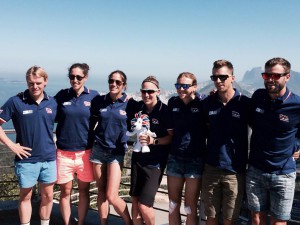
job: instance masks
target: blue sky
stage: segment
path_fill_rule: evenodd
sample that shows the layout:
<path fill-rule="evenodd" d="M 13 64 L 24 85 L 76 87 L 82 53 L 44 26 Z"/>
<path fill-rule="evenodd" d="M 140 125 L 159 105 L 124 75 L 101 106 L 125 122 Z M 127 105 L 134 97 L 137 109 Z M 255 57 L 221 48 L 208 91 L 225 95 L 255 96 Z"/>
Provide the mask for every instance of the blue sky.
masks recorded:
<path fill-rule="evenodd" d="M 200 81 L 208 79 L 211 73 L 212 63 L 218 59 L 228 59 L 233 63 L 238 81 L 246 71 L 257 66 L 263 66 L 268 59 L 279 56 L 287 59 L 291 62 L 293 70 L 300 71 L 300 0 L 250 0 L 226 0 L 222 1 L 212 0 L 203 1 L 177 0 L 102 1 L 85 0 L 47 0 L 3 0 L 0 4 L 0 76 L 18 74 L 23 77 L 27 69 L 33 65 L 39 65 L 45 68 L 50 76 L 66 76 L 68 66 L 76 62 L 87 62 L 91 67 L 90 76 L 99 76 L 106 80 L 107 74 L 116 69 L 121 69 L 128 75 L 128 79 L 141 80 L 150 74 L 156 75 L 159 80 L 164 80 L 174 83 L 180 72 L 187 71 L 195 73 Z"/>

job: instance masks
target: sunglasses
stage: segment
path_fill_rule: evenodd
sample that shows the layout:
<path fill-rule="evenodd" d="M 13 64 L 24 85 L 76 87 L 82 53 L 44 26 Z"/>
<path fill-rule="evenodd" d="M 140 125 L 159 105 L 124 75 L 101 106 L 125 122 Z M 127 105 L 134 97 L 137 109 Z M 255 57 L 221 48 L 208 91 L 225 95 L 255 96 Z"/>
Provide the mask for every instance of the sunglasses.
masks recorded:
<path fill-rule="evenodd" d="M 147 94 L 145 93 L 149 94 L 152 94 L 158 91 L 158 89 L 140 89 L 140 90 L 142 94 Z"/>
<path fill-rule="evenodd" d="M 119 80 L 109 79 L 108 82 L 110 84 L 114 84 L 115 82 L 117 86 L 119 86 L 123 84 L 125 82 L 123 82 Z"/>
<path fill-rule="evenodd" d="M 270 78 L 274 80 L 278 80 L 282 77 L 287 75 L 288 74 L 290 73 L 261 73 L 263 79 L 265 80 L 269 80 Z"/>
<path fill-rule="evenodd" d="M 228 77 L 229 79 L 229 75 L 211 75 L 210 77 L 212 81 L 217 81 L 218 79 L 222 82 L 226 80 Z"/>
<path fill-rule="evenodd" d="M 75 78 L 79 81 L 80 81 L 85 78 L 85 76 L 75 75 L 69 75 L 69 79 L 71 80 L 75 80 Z"/>
<path fill-rule="evenodd" d="M 184 84 L 176 83 L 175 86 L 176 89 L 179 89 L 183 88 L 185 90 L 189 89 L 189 88 L 194 85 L 190 84 Z"/>

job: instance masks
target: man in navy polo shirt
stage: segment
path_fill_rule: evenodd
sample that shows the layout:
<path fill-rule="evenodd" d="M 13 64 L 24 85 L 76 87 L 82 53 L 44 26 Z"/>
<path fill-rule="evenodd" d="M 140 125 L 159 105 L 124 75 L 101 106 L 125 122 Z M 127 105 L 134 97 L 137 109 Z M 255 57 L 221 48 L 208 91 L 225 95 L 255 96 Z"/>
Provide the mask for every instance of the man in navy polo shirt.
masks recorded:
<path fill-rule="evenodd" d="M 289 62 L 282 58 L 273 58 L 266 62 L 265 67 L 265 72 L 261 73 L 264 80 L 265 89 L 259 89 L 255 91 L 252 97 L 253 111 L 250 113 L 254 115 L 251 121 L 252 133 L 250 146 L 249 167 L 247 173 L 246 186 L 249 208 L 252 212 L 252 224 L 267 224 L 267 212 L 270 212 L 270 224 L 286 224 L 286 221 L 290 219 L 290 214 L 292 207 L 294 193 L 296 172 L 296 163 L 293 155 L 299 148 L 300 108 L 300 97 L 294 94 L 286 87 L 286 83 L 290 80 L 290 70 L 291 66 Z"/>
<path fill-rule="evenodd" d="M 237 89 L 233 88 L 233 82 L 235 78 L 233 72 L 233 66 L 230 61 L 222 60 L 216 60 L 213 65 L 211 80 L 213 81 L 217 91 L 213 94 L 207 97 L 203 102 L 204 112 L 208 126 L 207 150 L 205 156 L 205 165 L 202 182 L 202 193 L 205 209 L 205 213 L 207 217 L 207 225 L 218 225 L 218 218 L 222 207 L 223 221 L 224 225 L 234 224 L 239 215 L 241 205 L 244 192 L 246 165 L 248 157 L 248 115 L 250 102 L 249 98 L 243 95 Z"/>
<path fill-rule="evenodd" d="M 53 139 L 53 130 L 57 107 L 55 100 L 43 91 L 48 81 L 48 77 L 45 71 L 41 67 L 33 66 L 26 72 L 26 78 L 28 89 L 24 92 L 12 97 L 1 107 L 0 114 L 0 123 L 2 124 L 12 119 L 16 133 L 16 143 L 12 142 L 3 131 L 2 127 L 0 127 L 0 140 L 12 151 L 16 154 L 15 161 L 15 172 L 18 178 L 20 188 L 19 211 L 20 223 L 26 225 L 30 224 L 30 220 L 32 211 L 31 201 L 32 191 L 37 181 L 40 183 L 41 196 L 40 215 L 42 225 L 48 225 L 53 203 L 53 186 L 56 179 L 56 148 Z"/>

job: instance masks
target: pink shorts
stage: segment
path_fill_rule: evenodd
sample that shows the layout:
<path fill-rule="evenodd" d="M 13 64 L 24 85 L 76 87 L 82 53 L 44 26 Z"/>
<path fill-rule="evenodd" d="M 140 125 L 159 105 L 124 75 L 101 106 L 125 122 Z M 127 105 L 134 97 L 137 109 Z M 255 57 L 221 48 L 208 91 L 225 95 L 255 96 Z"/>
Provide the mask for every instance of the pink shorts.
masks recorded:
<path fill-rule="evenodd" d="M 74 179 L 74 175 L 76 172 L 78 180 L 85 182 L 89 182 L 94 181 L 93 168 L 92 164 L 89 160 L 91 152 L 91 149 L 87 150 L 71 152 L 72 151 L 66 151 L 58 149 L 57 150 L 57 184 L 63 184 L 68 182 Z"/>

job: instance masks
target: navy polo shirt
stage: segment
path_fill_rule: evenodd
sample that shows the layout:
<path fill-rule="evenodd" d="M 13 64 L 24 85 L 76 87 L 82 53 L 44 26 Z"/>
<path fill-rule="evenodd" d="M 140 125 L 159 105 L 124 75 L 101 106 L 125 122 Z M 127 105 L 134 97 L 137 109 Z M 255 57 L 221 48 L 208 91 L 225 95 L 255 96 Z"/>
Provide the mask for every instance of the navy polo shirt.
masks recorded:
<path fill-rule="evenodd" d="M 26 91 L 10 98 L 2 107 L 0 111 L 0 118 L 2 122 L 8 122 L 11 118 L 16 132 L 16 143 L 20 143 L 21 146 L 32 148 L 31 155 L 30 157 L 22 159 L 22 162 L 38 162 L 51 161 L 56 159 L 56 149 L 53 137 L 54 122 L 57 110 L 57 104 L 53 97 L 48 96 L 44 91 L 44 99 L 38 104 L 31 98 L 28 89 Z M 16 155 L 15 159 L 17 162 L 21 160 Z"/>
<path fill-rule="evenodd" d="M 289 90 L 287 89 L 285 94 L 282 97 L 272 100 L 265 89 L 259 89 L 253 94 L 252 99 L 253 108 L 252 131 L 252 135 L 250 145 L 250 156 L 249 163 L 253 166 L 265 172 L 279 174 L 285 174 L 296 171 L 296 163 L 292 156 L 295 151 L 299 148 L 300 109 L 300 97 L 294 94 Z"/>
<path fill-rule="evenodd" d="M 176 156 L 188 159 L 191 159 L 195 157 L 202 157 L 204 151 L 206 147 L 206 127 L 203 115 L 202 104 L 202 96 L 200 95 L 200 99 L 197 95 L 194 100 L 185 105 L 183 101 L 177 96 L 170 98 L 168 102 L 168 107 L 170 108 L 172 116 L 172 123 L 174 134 L 172 141 L 170 154 Z"/>
<path fill-rule="evenodd" d="M 95 144 L 102 146 L 100 147 L 117 155 L 124 155 L 126 150 L 128 149 L 127 142 L 128 138 L 126 134 L 127 128 L 127 116 L 126 109 L 128 102 L 126 99 L 127 95 L 123 93 L 121 98 L 117 99 L 116 103 L 112 101 L 109 94 L 101 96 L 97 96 L 92 102 L 92 106 L 91 110 L 93 116 L 97 118 L 98 123 L 94 133 L 95 137 Z"/>
<path fill-rule="evenodd" d="M 92 101 L 95 97 L 99 95 L 98 91 L 90 90 L 84 86 L 84 91 L 77 98 L 76 92 L 71 88 L 62 90 L 57 93 L 55 97 L 58 105 L 57 114 L 56 120 L 57 124 L 56 134 L 57 138 L 57 148 L 62 150 L 75 151 L 89 149 L 92 147 L 92 139 L 89 128 L 91 112 L 90 111 Z"/>
<path fill-rule="evenodd" d="M 203 107 L 208 128 L 207 149 L 205 156 L 205 162 L 210 165 L 218 168 L 231 171 L 236 173 L 239 172 L 245 172 L 248 158 L 248 116 L 250 108 L 250 99 L 242 94 L 237 90 L 235 88 L 235 93 L 231 100 L 225 105 L 219 100 L 218 92 L 207 97 L 203 102 Z"/>
<path fill-rule="evenodd" d="M 161 102 L 159 97 L 157 103 L 154 107 L 153 110 L 149 113 L 146 112 L 146 107 L 143 101 L 140 101 L 134 113 L 142 111 L 142 114 L 147 114 L 149 118 L 150 122 L 150 131 L 155 133 L 158 138 L 163 137 L 169 135 L 168 130 L 172 130 L 171 113 L 167 105 Z M 155 166 L 159 165 L 163 170 L 165 167 L 170 148 L 170 145 L 149 145 L 150 151 L 149 153 L 133 152 L 132 157 L 132 161 L 139 162 L 142 166 L 150 165 Z M 132 114 L 129 119 L 129 123 L 133 117 L 134 119 L 134 114 Z"/>

